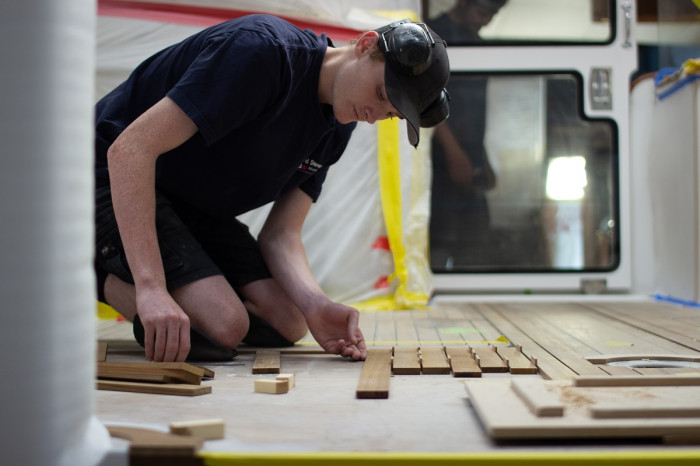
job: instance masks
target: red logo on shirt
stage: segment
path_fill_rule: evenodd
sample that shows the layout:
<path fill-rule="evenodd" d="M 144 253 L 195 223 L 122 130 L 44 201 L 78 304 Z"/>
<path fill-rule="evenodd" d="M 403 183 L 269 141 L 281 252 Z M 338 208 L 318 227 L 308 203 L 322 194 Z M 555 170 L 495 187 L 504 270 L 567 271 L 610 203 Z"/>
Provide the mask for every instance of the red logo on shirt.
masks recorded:
<path fill-rule="evenodd" d="M 323 165 L 311 159 L 307 159 L 299 165 L 298 169 L 306 173 L 312 174 L 316 173 L 319 169 L 323 167 Z"/>

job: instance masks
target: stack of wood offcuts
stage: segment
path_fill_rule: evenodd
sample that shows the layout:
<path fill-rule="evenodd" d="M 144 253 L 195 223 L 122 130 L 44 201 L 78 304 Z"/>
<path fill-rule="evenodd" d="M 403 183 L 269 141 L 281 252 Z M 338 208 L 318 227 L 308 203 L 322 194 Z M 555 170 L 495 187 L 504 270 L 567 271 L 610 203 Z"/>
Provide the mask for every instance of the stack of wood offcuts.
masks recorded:
<path fill-rule="evenodd" d="M 465 386 L 470 402 L 490 436 L 497 440 L 553 439 L 652 438 L 671 444 L 700 444 L 700 376 L 673 375 L 669 376 L 595 376 L 579 377 L 566 381 L 547 381 L 534 378 L 522 379 L 469 381 Z"/>

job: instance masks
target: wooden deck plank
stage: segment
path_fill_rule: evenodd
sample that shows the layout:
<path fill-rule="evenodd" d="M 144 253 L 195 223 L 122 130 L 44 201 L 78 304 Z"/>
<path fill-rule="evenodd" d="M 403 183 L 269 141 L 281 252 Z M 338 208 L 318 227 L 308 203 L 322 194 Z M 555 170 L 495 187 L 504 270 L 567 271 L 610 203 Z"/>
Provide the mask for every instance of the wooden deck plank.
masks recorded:
<path fill-rule="evenodd" d="M 499 304 L 499 312 L 510 320 L 542 347 L 577 374 L 582 375 L 606 375 L 598 366 L 592 364 L 581 356 L 587 351 L 591 351 L 591 347 L 568 335 L 562 328 L 549 324 L 546 319 L 541 318 L 541 313 L 537 311 L 542 303 L 526 304 L 518 303 Z M 576 325 L 576 315 L 572 314 L 570 318 L 570 325 Z M 542 359 L 537 357 L 538 361 Z"/>
<path fill-rule="evenodd" d="M 602 303 L 590 304 L 585 306 L 598 313 L 603 314 L 649 333 L 663 338 L 674 343 L 696 351 L 700 351 L 700 341 L 698 329 L 700 328 L 700 314 L 695 310 L 689 310 L 682 307 L 669 305 L 661 303 Z"/>
<path fill-rule="evenodd" d="M 389 386 L 391 374 L 391 363 L 392 349 L 370 348 L 367 357 L 364 362 L 356 390 L 356 398 L 361 399 L 385 399 L 389 397 Z"/>
<path fill-rule="evenodd" d="M 479 366 L 483 372 L 508 372 L 508 367 L 496 351 L 495 347 L 491 346 L 486 347 L 479 347 L 471 348 Z"/>
<path fill-rule="evenodd" d="M 419 348 L 406 346 L 407 347 L 394 347 L 393 349 L 392 370 L 395 375 L 420 375 L 421 371 L 421 364 L 419 354 Z"/>
<path fill-rule="evenodd" d="M 448 346 L 444 348 L 449 359 L 452 371 L 453 377 L 482 377 L 482 371 L 474 358 L 470 347 L 464 346 L 462 347 Z"/>
<path fill-rule="evenodd" d="M 523 353 L 528 357 L 534 357 L 538 360 L 538 364 L 540 371 L 544 377 L 553 380 L 565 380 L 573 378 L 576 374 L 575 372 L 560 361 L 539 344 L 502 313 L 500 311 L 498 306 L 482 304 L 478 306 L 480 313 L 510 341 L 521 345 Z"/>
<path fill-rule="evenodd" d="M 422 373 L 427 375 L 444 374 L 449 374 L 451 370 L 450 368 L 450 364 L 445 353 L 444 349 L 441 345 L 440 347 L 421 347 L 420 350 Z"/>

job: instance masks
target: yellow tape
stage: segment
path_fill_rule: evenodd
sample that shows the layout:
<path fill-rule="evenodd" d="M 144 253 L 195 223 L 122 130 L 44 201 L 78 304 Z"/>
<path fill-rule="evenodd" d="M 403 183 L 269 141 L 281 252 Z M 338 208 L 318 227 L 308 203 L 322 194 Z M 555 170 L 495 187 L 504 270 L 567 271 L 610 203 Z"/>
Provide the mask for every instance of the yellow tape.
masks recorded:
<path fill-rule="evenodd" d="M 99 319 L 112 320 L 117 319 L 120 315 L 115 309 L 108 305 L 104 303 L 97 301 L 97 315 Z"/>
<path fill-rule="evenodd" d="M 386 466 L 392 464 L 414 466 L 436 465 L 477 464 L 487 466 L 536 466 L 565 464 L 569 466 L 618 466 L 622 465 L 639 466 L 697 465 L 700 461 L 700 450 L 664 451 L 659 450 L 631 452 L 627 451 L 612 451 L 608 448 L 604 451 L 575 451 L 544 453 L 514 452 L 446 453 L 425 453 L 369 452 L 365 453 L 347 452 L 270 453 L 243 453 L 199 452 L 206 466 L 257 466 L 261 464 L 268 466 L 284 465 L 289 466 L 325 465 L 342 466 Z"/>

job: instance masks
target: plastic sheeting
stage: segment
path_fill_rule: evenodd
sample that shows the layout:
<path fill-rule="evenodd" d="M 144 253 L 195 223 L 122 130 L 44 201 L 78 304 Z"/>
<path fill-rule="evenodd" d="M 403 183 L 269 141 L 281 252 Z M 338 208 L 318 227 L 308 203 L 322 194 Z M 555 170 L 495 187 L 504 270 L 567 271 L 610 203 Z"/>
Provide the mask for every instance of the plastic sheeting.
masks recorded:
<path fill-rule="evenodd" d="M 2 169 L 0 173 L 0 214 L 2 221 L 0 232 L 0 294 L 3 308 L 0 314 L 0 349 L 3 382 L 0 386 L 0 423 L 3 427 L 2 462 L 9 465 L 88 465 L 97 463 L 109 446 L 110 440 L 105 428 L 93 416 L 95 337 L 95 302 L 93 261 L 93 146 L 92 125 L 95 9 L 93 0 L 55 0 L 50 3 L 38 0 L 26 0 L 22 2 L 4 2 L 0 8 L 0 89 L 2 93 L 0 136 L 2 143 Z"/>
<path fill-rule="evenodd" d="M 312 270 L 323 289 L 332 299 L 354 304 L 361 308 L 399 309 L 419 306 L 427 302 L 432 285 L 427 255 L 427 228 L 429 209 L 430 162 L 426 152 L 430 134 L 423 130 L 421 150 L 416 150 L 408 143 L 403 122 L 396 120 L 376 125 L 359 124 L 343 157 L 330 171 L 319 200 L 312 208 L 303 231 L 303 238 Z M 98 20 L 98 41 L 96 98 L 100 97 L 120 83 L 136 65 L 151 54 L 200 30 L 203 26 L 122 17 L 100 16 Z M 211 6 L 263 12 L 327 22 L 334 25 L 357 28 L 358 33 L 404 17 L 418 18 L 419 2 L 412 0 L 379 2 L 373 1 L 292 1 L 282 4 L 270 1 L 210 0 L 196 3 L 198 7 Z M 269 210 L 269 205 L 239 217 L 257 235 Z M 178 1 L 160 2 L 176 5 L 196 5 L 192 2 Z"/>

